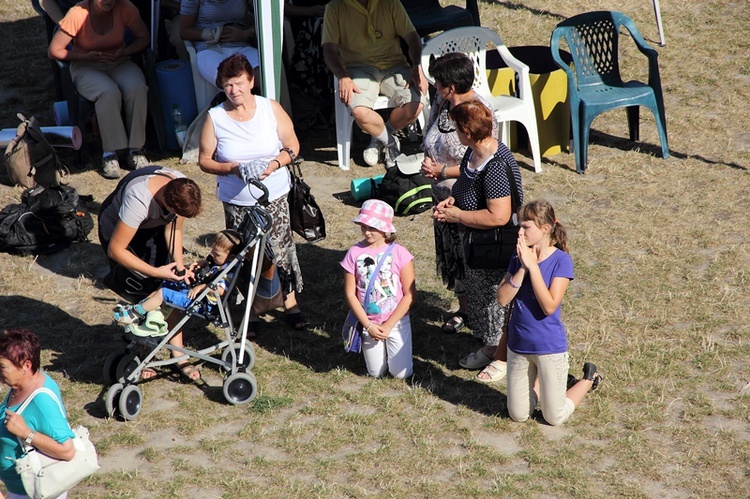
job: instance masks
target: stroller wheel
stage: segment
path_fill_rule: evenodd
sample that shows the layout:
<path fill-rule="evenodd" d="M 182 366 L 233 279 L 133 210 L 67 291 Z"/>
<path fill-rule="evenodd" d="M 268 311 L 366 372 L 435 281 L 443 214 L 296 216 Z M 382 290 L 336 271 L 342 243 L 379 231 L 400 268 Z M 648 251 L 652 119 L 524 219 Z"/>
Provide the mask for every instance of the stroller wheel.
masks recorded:
<path fill-rule="evenodd" d="M 257 394 L 257 382 L 255 376 L 249 372 L 237 372 L 226 378 L 223 385 L 223 393 L 227 401 L 232 404 L 237 405 L 247 403 L 254 399 Z"/>
<path fill-rule="evenodd" d="M 226 364 L 222 367 L 228 372 L 236 372 L 235 367 L 243 367 L 245 372 L 252 370 L 255 360 L 255 349 L 251 342 L 246 340 L 243 345 L 245 345 L 243 358 L 241 363 L 239 363 L 239 356 L 242 343 L 240 342 L 236 342 L 232 345 L 226 347 L 222 353 L 222 361 Z M 234 352 L 235 357 L 233 359 L 232 352 Z M 228 365 L 232 367 L 227 367 Z"/>
<path fill-rule="evenodd" d="M 142 393 L 139 387 L 131 384 L 125 387 L 119 397 L 119 401 L 118 406 L 120 414 L 124 420 L 129 421 L 134 419 L 139 415 L 142 405 Z"/>
<path fill-rule="evenodd" d="M 112 385 L 118 381 L 117 371 L 117 367 L 121 359 L 126 355 L 125 352 L 115 352 L 110 354 L 105 361 L 103 368 L 103 374 L 104 380 L 106 385 Z"/>
<path fill-rule="evenodd" d="M 139 359 L 135 353 L 127 353 L 123 355 L 117 365 L 115 372 L 116 376 L 116 380 L 123 383 L 127 381 L 127 377 L 137 368 L 140 363 Z"/>
<path fill-rule="evenodd" d="M 105 406 L 108 418 L 114 417 L 116 411 L 118 407 L 120 395 L 123 390 L 123 384 L 117 383 L 111 386 L 106 395 L 105 402 Z"/>

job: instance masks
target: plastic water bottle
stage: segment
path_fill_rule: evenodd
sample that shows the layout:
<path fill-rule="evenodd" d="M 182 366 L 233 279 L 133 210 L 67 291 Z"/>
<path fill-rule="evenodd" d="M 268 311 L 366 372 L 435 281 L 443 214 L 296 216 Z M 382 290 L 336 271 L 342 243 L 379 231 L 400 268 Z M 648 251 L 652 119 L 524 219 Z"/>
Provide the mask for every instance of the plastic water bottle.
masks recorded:
<path fill-rule="evenodd" d="M 173 104 L 172 116 L 176 138 L 181 149 L 184 145 L 184 142 L 187 131 L 187 126 L 183 123 L 182 116 L 182 112 L 177 104 Z"/>

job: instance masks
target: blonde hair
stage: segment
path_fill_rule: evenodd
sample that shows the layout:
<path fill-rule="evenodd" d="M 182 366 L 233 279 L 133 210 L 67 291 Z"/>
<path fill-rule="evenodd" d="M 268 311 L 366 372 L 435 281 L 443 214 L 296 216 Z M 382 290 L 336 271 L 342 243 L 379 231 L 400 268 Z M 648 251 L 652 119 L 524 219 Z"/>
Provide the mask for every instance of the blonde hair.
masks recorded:
<path fill-rule="evenodd" d="M 521 221 L 531 221 L 540 228 L 547 223 L 550 227 L 550 242 L 556 247 L 564 252 L 569 253 L 567 232 L 565 228 L 556 218 L 552 205 L 546 200 L 541 199 L 526 203 L 520 208 L 518 213 Z"/>
<path fill-rule="evenodd" d="M 227 250 L 232 255 L 238 251 L 238 247 L 242 245 L 242 238 L 238 231 L 231 229 L 225 229 L 216 234 L 212 244 L 221 249 Z"/>

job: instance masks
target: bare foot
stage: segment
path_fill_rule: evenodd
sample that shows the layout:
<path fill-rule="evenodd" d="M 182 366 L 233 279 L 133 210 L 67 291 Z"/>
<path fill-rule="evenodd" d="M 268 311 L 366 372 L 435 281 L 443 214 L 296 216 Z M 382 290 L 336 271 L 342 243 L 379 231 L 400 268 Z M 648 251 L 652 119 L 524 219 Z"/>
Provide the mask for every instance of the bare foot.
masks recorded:
<path fill-rule="evenodd" d="M 148 380 L 156 377 L 158 374 L 154 369 L 150 368 L 146 367 L 148 368 L 144 368 L 141 372 L 141 378 L 144 380 Z"/>
<path fill-rule="evenodd" d="M 196 381 L 201 378 L 201 374 L 200 369 L 196 366 L 192 364 L 187 363 L 176 365 L 182 375 L 191 381 Z"/>

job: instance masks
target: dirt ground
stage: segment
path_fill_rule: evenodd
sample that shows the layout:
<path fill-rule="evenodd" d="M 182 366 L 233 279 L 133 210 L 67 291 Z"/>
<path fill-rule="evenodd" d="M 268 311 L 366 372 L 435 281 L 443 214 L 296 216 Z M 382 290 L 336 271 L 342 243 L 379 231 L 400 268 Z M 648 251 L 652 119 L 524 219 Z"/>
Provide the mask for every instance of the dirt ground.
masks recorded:
<path fill-rule="evenodd" d="M 322 126 L 300 132 L 304 174 L 328 220 L 328 239 L 315 245 L 297 241 L 306 285 L 299 302 L 315 327 L 301 334 L 290 331 L 279 314 L 270 314 L 257 344 L 258 403 L 234 408 L 223 401 L 221 373 L 207 365 L 199 384 L 182 383 L 172 372 L 144 385 L 144 413 L 129 423 L 105 418 L 102 366 L 108 355 L 124 346 L 110 316 L 117 297 L 98 283 L 107 266 L 96 237 L 54 255 L 35 258 L 0 254 L 0 329 L 21 324 L 37 331 L 44 347 L 43 365 L 60 384 L 72 420 L 88 426 L 100 451 L 102 470 L 69 497 L 246 497 L 253 496 L 394 497 L 540 496 L 555 497 L 749 497 L 750 388 L 747 281 L 750 270 L 750 252 L 746 240 L 750 140 L 748 2 L 661 2 L 668 45 L 658 48 L 668 121 L 671 157 L 662 160 L 652 116 L 641 110 L 641 141 L 628 142 L 624 113 L 603 115 L 594 122 L 587 174 L 576 175 L 572 153 L 545 157 L 542 174 L 535 174 L 527 152 L 517 153 L 527 198 L 544 197 L 552 201 L 571 236 L 576 273 L 563 307 L 571 345 L 571 373 L 589 359 L 606 368 L 606 384 L 563 427 L 553 428 L 537 420 L 518 425 L 508 420 L 503 386 L 476 383 L 474 373 L 458 368 L 457 358 L 477 346 L 469 334 L 443 335 L 438 328 L 455 302 L 435 276 L 430 214 L 396 219 L 402 243 L 416 255 L 419 295 L 411 313 L 415 334 L 415 378 L 410 384 L 366 379 L 361 359 L 343 354 L 338 337 L 345 311 L 338 264 L 346 248 L 359 238 L 352 221 L 357 206 L 348 194 L 350 180 L 381 172 L 360 166 L 365 139 L 356 132 L 352 171 L 337 169 L 334 128 Z M 0 0 L 0 27 L 7 41 L 3 61 L 8 70 L 0 74 L 0 129 L 17 126 L 16 111 L 51 125 L 53 95 L 41 21 L 24 1 Z M 483 24 L 497 29 L 508 45 L 547 45 L 554 24 L 580 11 L 614 8 L 610 1 L 479 2 Z M 224 225 L 221 208 L 214 194 L 214 179 L 192 164 L 179 165 L 173 153 L 158 154 L 150 143 L 148 154 L 154 161 L 181 169 L 202 186 L 205 212 L 186 225 L 186 247 L 191 257 L 205 254 L 207 239 Z M 72 170 L 71 186 L 94 198 L 87 206 L 93 212 L 115 185 L 96 172 L 97 144 L 92 142 L 80 165 L 73 153 L 62 154 Z M 631 15 L 654 48 L 658 44 L 651 2 L 626 0 L 615 6 Z M 190 343 L 201 347 L 216 336 L 216 329 L 191 324 L 186 333 Z M 18 201 L 22 189 L 3 185 L 0 171 L 0 205 Z M 625 67 L 626 75 L 643 78 L 644 68 Z"/>

